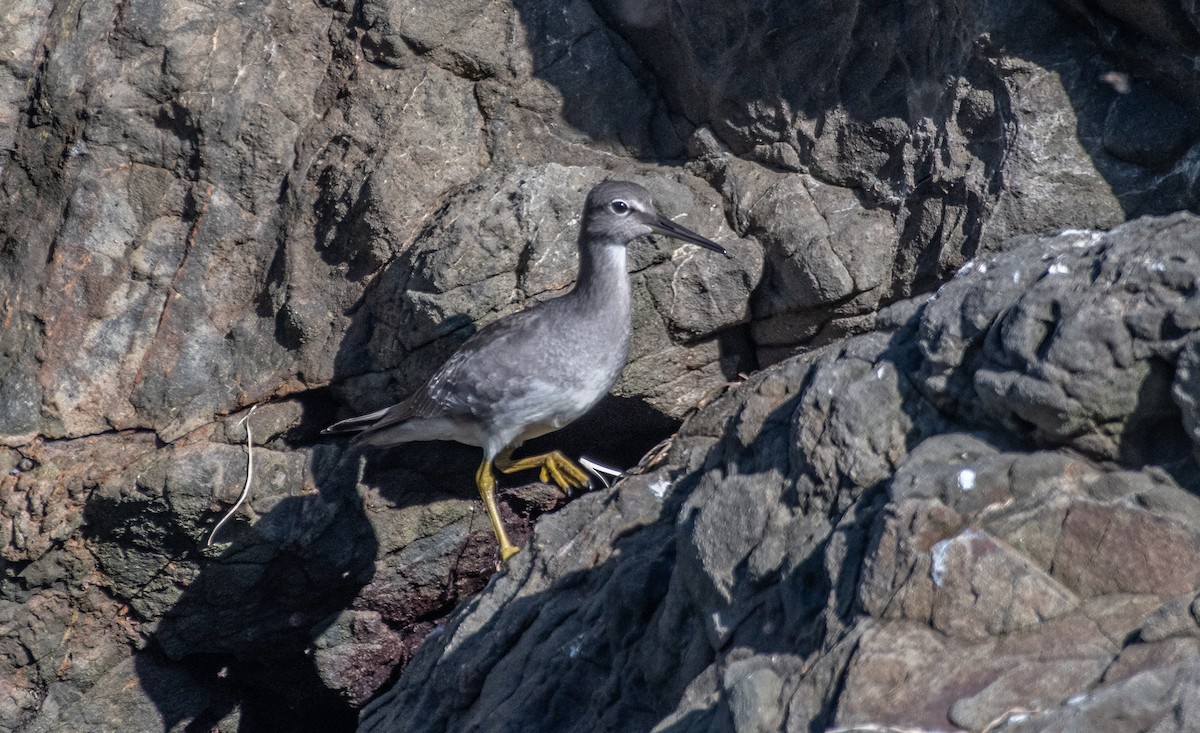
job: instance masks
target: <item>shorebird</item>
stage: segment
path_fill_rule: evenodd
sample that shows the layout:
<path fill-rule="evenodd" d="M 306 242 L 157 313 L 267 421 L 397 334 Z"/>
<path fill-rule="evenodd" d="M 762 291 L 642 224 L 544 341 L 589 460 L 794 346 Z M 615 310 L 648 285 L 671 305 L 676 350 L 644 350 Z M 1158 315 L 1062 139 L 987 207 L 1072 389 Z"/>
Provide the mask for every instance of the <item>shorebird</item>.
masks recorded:
<path fill-rule="evenodd" d="M 578 240 L 580 263 L 575 285 L 568 293 L 500 319 L 472 335 L 420 389 L 397 405 L 338 422 L 322 433 L 359 432 L 352 443 L 386 448 L 411 441 L 450 440 L 483 448 L 483 459 L 474 478 L 505 563 L 520 550 L 508 540 L 496 505 L 494 467 L 504 473 L 540 468 L 541 481 L 552 481 L 565 492 L 590 484 L 584 470 L 558 450 L 514 460 L 512 452 L 524 442 L 566 426 L 587 412 L 608 393 L 626 364 L 631 330 L 631 285 L 626 266 L 626 247 L 634 238 L 657 233 L 729 255 L 720 245 L 658 214 L 648 191 L 632 182 L 606 181 L 595 186 L 587 195 Z"/>

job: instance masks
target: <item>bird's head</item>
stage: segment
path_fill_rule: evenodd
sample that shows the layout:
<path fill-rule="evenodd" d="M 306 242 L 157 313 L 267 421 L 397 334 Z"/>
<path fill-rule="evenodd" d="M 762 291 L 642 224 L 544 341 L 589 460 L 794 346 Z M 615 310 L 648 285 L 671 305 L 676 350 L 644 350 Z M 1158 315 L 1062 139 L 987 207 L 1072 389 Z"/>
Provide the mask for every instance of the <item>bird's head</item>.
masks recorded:
<path fill-rule="evenodd" d="M 652 234 L 660 234 L 704 247 L 729 256 L 727 251 L 720 245 L 658 214 L 648 191 L 640 185 L 630 182 L 609 180 L 596 185 L 587 196 L 582 229 L 589 241 L 625 244 L 637 237 Z"/>

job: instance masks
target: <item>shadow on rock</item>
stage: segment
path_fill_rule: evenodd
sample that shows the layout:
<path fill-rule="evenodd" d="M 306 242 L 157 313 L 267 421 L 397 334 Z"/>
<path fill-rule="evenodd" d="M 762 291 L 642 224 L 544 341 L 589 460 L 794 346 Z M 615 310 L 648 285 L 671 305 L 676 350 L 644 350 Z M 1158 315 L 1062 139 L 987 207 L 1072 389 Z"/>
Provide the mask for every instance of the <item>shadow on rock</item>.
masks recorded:
<path fill-rule="evenodd" d="M 363 711 L 364 731 L 487 730 L 497 726 L 551 731 L 824 730 L 834 726 L 994 729 L 993 722 L 1036 702 L 1038 717 L 1067 716 L 1087 702 L 1079 729 L 1094 729 L 1109 714 L 1100 699 L 1132 699 L 1148 684 L 1171 690 L 1137 712 L 1141 728 L 1194 729 L 1172 701 L 1187 689 L 1178 672 L 1194 662 L 1200 638 L 1194 614 L 1200 574 L 1200 500 L 1143 453 L 1145 439 L 1126 446 L 1126 437 L 1154 426 L 1177 434 L 1164 439 L 1172 445 L 1195 439 L 1197 219 L 1180 215 L 1130 223 L 1108 234 L 1073 232 L 1026 241 L 963 272 L 933 298 L 899 303 L 880 314 L 880 330 L 765 369 L 688 420 L 676 438 L 667 466 L 571 504 L 540 522 L 526 554 L 428 640 L 392 689 Z M 1168 449 L 1178 472 L 1196 473 L 1195 460 Z"/>
<path fill-rule="evenodd" d="M 508 574 L 496 577 L 485 593 L 470 600 L 448 625 L 431 636 L 399 683 L 364 711 L 362 730 L 487 729 L 498 721 L 513 729 L 577 730 L 584 720 L 588 730 L 649 730 L 679 703 L 692 679 L 701 675 L 714 659 L 710 636 L 689 592 L 689 580 L 677 572 L 674 518 L 687 496 L 683 490 L 662 501 L 654 496 L 655 486 L 667 480 L 662 470 L 627 480 L 620 489 L 590 495 L 540 522 L 529 548 L 516 558 Z M 806 649 L 805 643 L 784 631 L 758 636 L 762 651 Z M 697 723 L 709 713 L 689 712 L 687 725 Z"/>
<path fill-rule="evenodd" d="M 205 499 L 230 476 L 245 477 L 245 457 L 236 446 L 165 447 L 153 466 L 134 466 L 136 492 L 97 492 L 85 508 L 86 526 L 100 562 L 137 616 L 159 619 L 146 648 L 134 655 L 137 674 L 170 730 L 181 720 L 193 725 L 231 718 L 242 731 L 285 730 L 345 730 L 353 723 L 354 711 L 325 681 L 310 647 L 372 577 L 376 543 L 356 491 L 357 461 L 340 459 L 335 450 L 320 447 L 306 454 L 283 450 L 279 445 L 255 446 L 254 524 L 236 520 L 223 527 L 214 548 L 202 546 L 220 514 Z M 169 681 L 181 673 L 197 684 L 183 685 Z"/>
<path fill-rule="evenodd" d="M 146 466 L 131 467 L 128 477 L 138 491 L 101 490 L 88 506 L 88 524 L 103 564 L 141 618 L 161 618 L 146 649 L 137 656 L 138 673 L 150 677 L 169 661 L 205 684 L 179 688 L 148 683 L 147 690 L 168 726 L 220 721 L 244 730 L 343 731 L 353 725 L 354 711 L 394 679 L 425 636 L 461 602 L 480 590 L 497 568 L 496 543 L 475 491 L 474 474 L 481 456 L 477 448 L 449 443 L 412 444 L 384 450 L 350 448 L 347 439 L 322 439 L 318 430 L 333 422 L 336 403 L 361 413 L 398 401 L 422 383 L 485 316 L 497 288 L 511 295 L 518 250 L 487 258 L 490 238 L 467 243 L 494 273 L 452 267 L 441 261 L 448 249 L 412 246 L 382 271 L 355 310 L 335 363 L 335 387 L 230 416 L 205 434 L 162 448 Z M 528 445 L 527 450 L 553 447 L 625 468 L 680 424 L 639 398 L 614 396 L 602 403 L 585 421 Z M 515 542 L 524 543 L 536 518 L 564 500 L 552 487 L 536 483 L 501 491 L 502 517 Z M 240 419 L 249 419 L 254 435 L 253 522 L 240 516 L 221 530 L 216 550 L 197 550 L 245 480 L 247 432 Z M 532 298 L 550 297 L 570 282 L 571 270 L 561 286 L 520 284 Z M 129 563 L 129 547 L 153 554 L 158 565 Z M 501 227 L 502 242 L 524 240 Z M 526 477 L 503 478 L 511 486 Z"/>
<path fill-rule="evenodd" d="M 792 427 L 806 400 L 825 394 L 809 381 L 864 372 L 869 386 L 873 367 L 813 367 L 811 361 L 794 360 L 784 374 L 753 380 L 692 419 L 672 452 L 672 466 L 627 479 L 615 489 L 586 496 L 540 522 L 526 553 L 428 639 L 397 684 L 363 711 L 363 731 L 484 730 L 500 721 L 513 729 L 616 731 L 645 730 L 725 730 L 747 715 L 780 715 L 765 692 L 804 668 L 823 643 L 834 647 L 828 658 L 845 661 L 854 643 L 829 640 L 853 615 L 857 574 L 884 494 L 884 475 L 858 484 L 847 477 L 837 495 L 824 495 L 807 476 L 821 470 L 799 460 Z M 808 676 L 814 707 L 820 708 L 818 690 L 837 688 L 840 666 L 828 659 Z M 859 428 L 844 410 L 831 419 L 839 432 Z M 862 415 L 878 416 L 879 403 L 860 393 Z M 880 336 L 875 351 L 887 352 L 892 343 Z M 836 597 L 834 614 L 825 613 L 829 598 Z M 918 419 L 937 420 L 927 409 Z M 828 707 L 816 719 L 833 714 Z"/>
<path fill-rule="evenodd" d="M 501 720 L 507 729 L 615 731 L 654 730 L 726 730 L 734 714 L 726 700 L 716 704 L 711 691 L 738 683 L 744 674 L 769 685 L 773 672 L 754 660 L 770 658 L 774 663 L 799 669 L 820 644 L 830 583 L 825 562 L 828 537 L 804 545 L 805 560 L 793 567 L 772 571 L 769 578 L 748 578 L 746 565 L 737 562 L 727 575 L 719 567 L 721 546 L 732 530 L 696 551 L 690 535 L 705 531 L 694 526 L 689 505 L 704 488 L 694 479 L 682 479 L 664 499 L 658 495 L 671 480 L 664 469 L 625 480 L 618 488 L 585 497 L 539 523 L 528 550 L 517 558 L 508 574 L 494 578 L 488 589 L 461 608 L 446 626 L 432 634 L 395 686 L 363 710 L 362 731 L 488 730 Z M 860 548 L 849 553 L 845 566 L 857 567 L 870 516 L 866 511 L 856 524 Z M 718 517 L 728 525 L 741 525 L 741 517 L 711 507 L 708 522 Z M 732 648 L 744 663 L 733 676 L 724 677 Z"/>
<path fill-rule="evenodd" d="M 1110 228 L 1134 217 L 1196 208 L 1198 198 L 1191 174 L 1200 129 L 1195 114 L 1194 60 L 1175 36 L 1194 34 L 1187 23 L 1146 29 L 1082 4 L 1017 3 L 998 10 L 949 0 L 869 5 L 767 2 L 750 9 L 724 3 L 636 3 L 609 0 L 567 10 L 531 2 L 516 3 L 537 77 L 556 89 L 561 117 L 593 141 L 621 141 L 627 152 L 644 159 L 678 157 L 681 145 L 702 175 L 722 193 L 739 232 L 753 236 L 764 246 L 765 274 L 753 296 L 754 340 L 761 364 L 774 363 L 803 345 L 818 346 L 870 328 L 879 305 L 930 290 L 976 255 L 998 249 L 1013 236 L 1065 228 Z"/>

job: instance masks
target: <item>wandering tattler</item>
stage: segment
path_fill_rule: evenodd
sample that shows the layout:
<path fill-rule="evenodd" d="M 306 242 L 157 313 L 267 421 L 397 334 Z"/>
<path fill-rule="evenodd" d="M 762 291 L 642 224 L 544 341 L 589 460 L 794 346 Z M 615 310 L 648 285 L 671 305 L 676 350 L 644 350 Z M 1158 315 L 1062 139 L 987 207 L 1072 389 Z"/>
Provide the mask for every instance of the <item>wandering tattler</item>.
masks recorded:
<path fill-rule="evenodd" d="M 625 365 L 630 340 L 631 286 L 626 267 L 626 246 L 636 237 L 658 233 L 729 255 L 722 246 L 657 214 L 647 190 L 632 182 L 606 181 L 595 186 L 587 196 L 579 237 L 580 267 L 575 287 L 568 293 L 496 321 L 470 337 L 418 391 L 400 403 L 369 414 L 341 421 L 322 431 L 326 433 L 358 431 L 354 443 L 385 447 L 412 441 L 451 440 L 483 448 L 483 460 L 476 473 L 476 483 L 505 561 L 518 551 L 505 534 L 496 501 L 493 466 L 505 473 L 538 468 L 543 481 L 553 480 L 564 492 L 590 483 L 582 469 L 558 450 L 514 460 L 511 453 L 525 441 L 562 428 L 587 412 L 610 390 Z"/>

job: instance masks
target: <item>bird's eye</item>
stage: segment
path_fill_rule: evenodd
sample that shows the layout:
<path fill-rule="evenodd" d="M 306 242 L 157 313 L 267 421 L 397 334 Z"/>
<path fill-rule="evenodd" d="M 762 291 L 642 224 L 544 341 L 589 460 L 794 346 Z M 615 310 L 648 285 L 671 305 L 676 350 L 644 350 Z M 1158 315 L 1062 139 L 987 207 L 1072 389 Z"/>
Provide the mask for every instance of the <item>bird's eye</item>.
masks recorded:
<path fill-rule="evenodd" d="M 630 206 L 623 200 L 618 199 L 613 201 L 610 205 L 611 210 L 615 213 L 621 215 L 627 214 L 630 210 Z"/>

